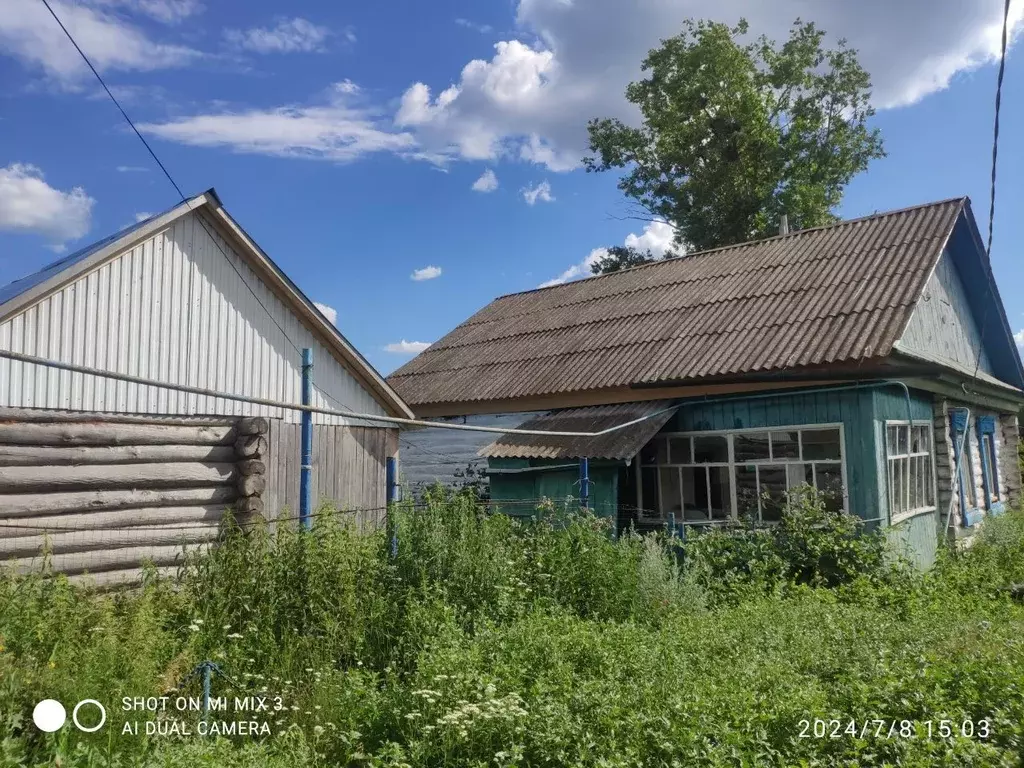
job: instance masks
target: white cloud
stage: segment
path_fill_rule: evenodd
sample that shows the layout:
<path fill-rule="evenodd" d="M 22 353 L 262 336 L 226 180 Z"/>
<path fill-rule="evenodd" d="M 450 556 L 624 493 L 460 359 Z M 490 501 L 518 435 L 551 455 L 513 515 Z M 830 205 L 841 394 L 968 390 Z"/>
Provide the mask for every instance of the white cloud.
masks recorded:
<path fill-rule="evenodd" d="M 669 224 L 661 221 L 646 223 L 642 234 L 629 233 L 624 240 L 624 245 L 642 251 L 649 250 L 657 258 L 662 258 L 670 251 L 680 254 L 680 249 L 673 245 L 674 228 Z M 600 247 L 592 250 L 583 261 L 570 267 L 558 276 L 539 285 L 539 289 L 593 275 L 591 266 L 609 253 L 606 248 Z"/>
<path fill-rule="evenodd" d="M 481 34 L 490 34 L 493 30 L 492 26 L 487 24 L 480 24 L 464 18 L 456 18 L 455 23 L 460 26 L 477 32 Z"/>
<path fill-rule="evenodd" d="M 188 66 L 204 55 L 198 51 L 183 45 L 160 43 L 151 39 L 140 29 L 119 17 L 85 5 L 52 0 L 53 9 L 98 70 L 144 71 Z M 28 67 L 41 69 L 51 78 L 71 87 L 91 74 L 79 55 L 41 2 L 37 0 L 5 0 L 0 15 L 0 51 L 18 59 Z"/>
<path fill-rule="evenodd" d="M 40 170 L 32 165 L 15 163 L 0 169 L 0 230 L 36 233 L 49 239 L 52 246 L 61 249 L 65 241 L 80 238 L 89 231 L 94 200 L 80 187 L 74 187 L 67 193 L 51 187 L 46 183 Z"/>
<path fill-rule="evenodd" d="M 379 111 L 359 104 L 358 87 L 349 81 L 342 81 L 330 90 L 328 104 L 312 106 L 287 106 L 269 109 L 251 109 L 240 111 L 224 111 L 179 118 L 163 123 L 141 124 L 138 129 L 161 138 L 195 146 L 229 148 L 235 152 L 345 162 L 367 154 L 385 151 L 418 158 L 415 139 L 410 133 L 394 131 L 380 120 Z"/>
<path fill-rule="evenodd" d="M 1023 329 L 1014 334 L 1014 338 L 1019 348 L 1024 352 L 1024 329 Z"/>
<path fill-rule="evenodd" d="M 625 238 L 624 245 L 641 251 L 650 250 L 656 258 L 662 258 L 670 250 L 679 250 L 673 247 L 673 241 L 676 230 L 669 224 L 662 221 L 655 221 L 645 225 L 644 230 L 639 236 L 632 232 Z"/>
<path fill-rule="evenodd" d="M 483 193 L 487 193 L 495 191 L 498 187 L 499 183 L 496 175 L 492 169 L 486 169 L 482 175 L 472 184 L 472 190 Z"/>
<path fill-rule="evenodd" d="M 204 9 L 203 4 L 197 0 L 86 0 L 87 3 L 96 6 L 118 6 L 130 11 L 148 16 L 163 23 L 170 24 L 175 24 L 191 16 L 201 13 Z"/>
<path fill-rule="evenodd" d="M 427 349 L 431 344 L 427 342 L 407 341 L 403 339 L 399 342 L 389 343 L 383 349 L 388 352 L 403 354 L 417 354 Z"/>
<path fill-rule="evenodd" d="M 447 88 L 447 103 L 429 102 L 429 84 L 415 83 L 405 94 L 433 107 L 416 134 L 427 147 L 452 158 L 493 161 L 501 157 L 515 157 L 559 171 L 574 167 L 586 149 L 586 120 L 593 117 L 617 117 L 636 124 L 638 113 L 622 96 L 627 83 L 641 76 L 640 61 L 662 39 L 681 31 L 685 18 L 711 18 L 733 24 L 742 16 L 748 19 L 751 31 L 783 42 L 795 17 L 810 18 L 806 0 L 781 0 L 753 5 L 745 0 L 638 0 L 632 4 L 613 0 L 519 0 L 516 10 L 521 39 L 498 42 L 492 58 L 466 63 L 457 82 Z M 955 75 L 993 60 L 998 51 L 1002 5 L 998 0 L 909 0 L 896 4 L 883 0 L 850 3 L 843 0 L 823 0 L 813 4 L 813 21 L 829 33 L 829 45 L 842 37 L 848 40 L 873 78 L 874 104 L 883 109 L 909 104 L 947 86 Z M 1015 28 L 1024 16 L 1024 3 L 1016 0 L 1010 14 Z"/>
<path fill-rule="evenodd" d="M 607 254 L 607 248 L 597 248 L 592 250 L 584 260 L 578 264 L 573 265 L 558 276 L 542 283 L 537 288 L 544 288 L 565 283 L 565 282 L 592 275 L 591 266 Z"/>
<path fill-rule="evenodd" d="M 137 212 L 135 215 L 135 219 L 136 223 L 138 223 L 150 218 L 154 215 L 152 212 Z"/>
<path fill-rule="evenodd" d="M 318 302 L 314 302 L 314 306 L 321 312 L 332 325 L 337 325 L 337 310 L 334 308 Z"/>
<path fill-rule="evenodd" d="M 422 268 L 413 271 L 409 278 L 414 281 L 422 281 L 434 279 L 438 277 L 442 274 L 442 268 L 435 266 L 429 266 Z"/>
<path fill-rule="evenodd" d="M 147 172 L 150 170 L 148 168 L 140 166 L 119 165 L 116 168 L 117 171 L 122 173 L 137 172 Z"/>
<path fill-rule="evenodd" d="M 224 32 L 225 39 L 234 46 L 240 49 L 261 53 L 322 52 L 326 50 L 326 43 L 332 32 L 327 27 L 315 24 L 305 19 L 297 17 L 290 19 L 279 19 L 274 27 L 255 27 L 244 30 L 229 29 Z"/>
<path fill-rule="evenodd" d="M 538 200 L 542 202 L 553 202 L 555 199 L 551 193 L 550 183 L 546 180 L 535 186 L 529 186 L 521 190 L 524 199 L 528 205 L 533 206 Z"/>

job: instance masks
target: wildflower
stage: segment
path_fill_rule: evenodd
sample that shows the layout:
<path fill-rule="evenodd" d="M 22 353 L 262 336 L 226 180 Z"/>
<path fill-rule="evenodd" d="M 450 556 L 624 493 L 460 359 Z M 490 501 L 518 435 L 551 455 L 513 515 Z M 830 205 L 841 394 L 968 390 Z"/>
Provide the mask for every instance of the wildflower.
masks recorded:
<path fill-rule="evenodd" d="M 318 725 L 314 727 L 313 731 L 315 736 L 319 736 L 323 734 L 324 730 L 325 729 L 321 726 Z"/>
<path fill-rule="evenodd" d="M 204 623 L 202 619 L 194 619 L 193 622 L 195 624 L 201 625 Z"/>
<path fill-rule="evenodd" d="M 243 635 L 238 633 L 232 633 L 228 635 L 227 636 L 228 639 L 240 639 L 244 636 Z"/>
<path fill-rule="evenodd" d="M 189 629 L 194 632 L 196 632 L 200 631 L 200 627 L 195 623 L 193 623 L 189 625 Z"/>
<path fill-rule="evenodd" d="M 229 624 L 227 625 L 223 625 L 222 629 L 225 631 L 231 628 L 231 625 Z"/>
<path fill-rule="evenodd" d="M 56 667 L 56 662 L 52 660 L 50 660 L 47 666 L 51 669 L 55 669 Z"/>

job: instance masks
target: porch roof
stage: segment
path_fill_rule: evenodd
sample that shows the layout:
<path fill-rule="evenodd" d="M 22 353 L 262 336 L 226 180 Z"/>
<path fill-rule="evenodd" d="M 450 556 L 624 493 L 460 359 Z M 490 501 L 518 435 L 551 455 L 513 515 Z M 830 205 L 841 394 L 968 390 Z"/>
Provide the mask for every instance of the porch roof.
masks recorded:
<path fill-rule="evenodd" d="M 504 435 L 479 451 L 478 455 L 489 458 L 548 458 L 553 459 L 586 458 L 624 460 L 631 459 L 668 421 L 674 414 L 671 400 L 650 401 L 554 410 L 538 416 L 521 425 L 518 429 L 539 429 L 551 431 L 576 431 L 597 432 L 619 424 L 650 416 L 645 421 L 608 434 L 589 438 L 530 435 Z"/>

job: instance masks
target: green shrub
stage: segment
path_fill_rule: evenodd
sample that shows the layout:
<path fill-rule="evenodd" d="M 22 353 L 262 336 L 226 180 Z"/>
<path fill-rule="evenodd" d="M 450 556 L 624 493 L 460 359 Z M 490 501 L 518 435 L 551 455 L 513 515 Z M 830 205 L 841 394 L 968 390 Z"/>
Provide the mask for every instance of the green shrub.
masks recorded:
<path fill-rule="evenodd" d="M 61 577 L 0 577 L 0 765 L 123 766 L 513 766 L 1017 765 L 1024 748 L 1024 611 L 1005 588 L 1024 579 L 1024 514 L 1016 510 L 988 523 L 972 549 L 943 556 L 932 574 L 914 574 L 888 559 L 881 535 L 863 533 L 858 520 L 826 510 L 818 498 L 794 499 L 781 524 L 766 530 L 738 527 L 688 539 L 611 535 L 606 522 L 584 513 L 522 521 L 488 513 L 467 495 L 441 492 L 421 505 L 404 504 L 394 513 L 399 552 L 393 559 L 385 533 L 359 533 L 349 516 L 321 509 L 312 531 L 256 529 L 245 533 L 229 523 L 218 549 L 185 565 L 179 588 L 154 578 L 132 593 L 88 595 Z M 286 706 L 272 714 L 273 735 L 262 739 L 132 738 L 119 734 L 128 715 L 108 705 L 109 725 L 93 736 L 66 727 L 55 735 L 39 734 L 27 720 L 33 703 L 46 695 L 68 703 L 89 697 L 116 704 L 122 696 L 159 695 L 180 685 L 181 694 L 199 695 L 200 680 L 188 674 L 203 660 L 215 660 L 226 676 L 213 678 L 214 696 L 261 692 L 281 697 Z M 908 720 L 991 720 L 989 739 L 800 738 L 801 719 Z"/>

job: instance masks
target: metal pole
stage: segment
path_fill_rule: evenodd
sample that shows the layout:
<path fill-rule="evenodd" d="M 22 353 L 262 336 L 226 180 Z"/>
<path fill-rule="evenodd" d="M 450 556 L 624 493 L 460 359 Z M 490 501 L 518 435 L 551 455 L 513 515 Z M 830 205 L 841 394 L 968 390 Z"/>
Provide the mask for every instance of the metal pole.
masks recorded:
<path fill-rule="evenodd" d="M 211 681 L 213 669 L 213 662 L 206 661 L 201 665 L 203 673 L 203 711 L 205 719 L 209 712 L 211 688 Z"/>
<path fill-rule="evenodd" d="M 393 506 L 398 500 L 397 467 L 397 461 L 396 457 L 388 457 L 386 460 L 386 494 L 388 507 L 387 512 L 387 522 L 389 533 L 391 556 L 394 559 L 397 555 L 398 548 L 397 531 L 394 516 Z"/>
<path fill-rule="evenodd" d="M 585 509 L 589 508 L 589 459 L 585 457 L 580 459 L 579 466 L 580 496 L 581 507 Z"/>
<path fill-rule="evenodd" d="M 301 465 L 300 474 L 300 524 L 303 529 L 309 529 L 311 525 L 311 490 L 312 448 L 312 412 L 303 410 L 301 418 Z M 312 405 L 312 382 L 313 366 L 312 349 L 304 348 L 302 352 L 302 370 L 301 403 L 306 406 Z"/>

